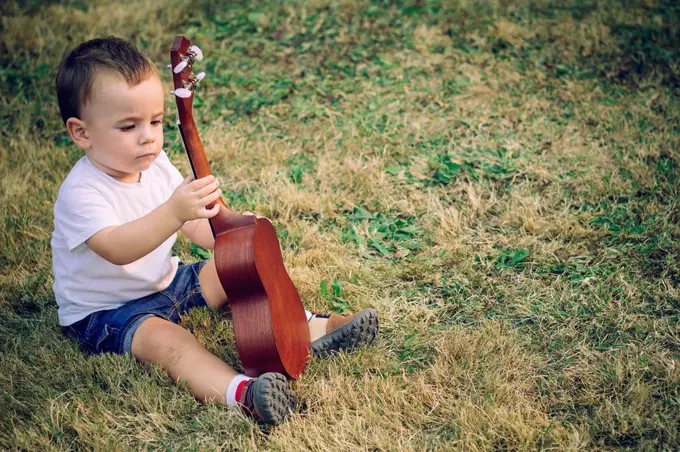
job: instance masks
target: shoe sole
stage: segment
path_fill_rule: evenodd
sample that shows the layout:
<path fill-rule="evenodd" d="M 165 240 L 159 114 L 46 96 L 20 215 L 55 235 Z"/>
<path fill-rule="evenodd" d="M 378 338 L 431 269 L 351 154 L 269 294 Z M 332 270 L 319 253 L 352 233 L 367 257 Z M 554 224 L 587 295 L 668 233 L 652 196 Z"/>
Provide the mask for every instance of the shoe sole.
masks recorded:
<path fill-rule="evenodd" d="M 365 345 L 371 344 L 377 336 L 379 329 L 379 320 L 377 310 L 370 308 L 366 308 L 359 313 L 352 321 L 319 338 L 311 344 L 312 355 L 316 357 L 324 357 L 341 350 L 350 350 Z"/>
<path fill-rule="evenodd" d="M 278 425 L 282 423 L 289 414 L 294 410 L 296 403 L 296 398 L 286 379 L 282 374 L 271 372 L 260 375 L 252 388 L 254 405 L 262 423 L 272 425 Z"/>

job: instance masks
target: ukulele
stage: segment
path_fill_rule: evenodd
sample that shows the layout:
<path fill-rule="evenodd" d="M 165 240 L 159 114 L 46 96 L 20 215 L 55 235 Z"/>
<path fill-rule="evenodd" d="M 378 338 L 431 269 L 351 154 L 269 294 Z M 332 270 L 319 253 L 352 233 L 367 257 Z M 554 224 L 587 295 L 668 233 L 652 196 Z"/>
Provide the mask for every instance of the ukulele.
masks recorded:
<path fill-rule="evenodd" d="M 215 240 L 214 255 L 218 276 L 224 290 L 231 310 L 237 350 L 246 374 L 255 377 L 267 372 L 279 372 L 294 380 L 303 373 L 310 355 L 310 335 L 305 312 L 299 295 L 285 268 L 277 235 L 269 219 L 239 214 L 229 209 L 220 198 L 219 214 L 209 220 Z M 195 179 L 202 178 L 212 174 L 192 116 L 192 108 L 194 89 L 206 73 L 193 74 L 193 62 L 202 60 L 203 55 L 200 49 L 182 36 L 177 36 L 170 51 L 174 90 L 170 92 L 175 95 L 179 130 Z"/>

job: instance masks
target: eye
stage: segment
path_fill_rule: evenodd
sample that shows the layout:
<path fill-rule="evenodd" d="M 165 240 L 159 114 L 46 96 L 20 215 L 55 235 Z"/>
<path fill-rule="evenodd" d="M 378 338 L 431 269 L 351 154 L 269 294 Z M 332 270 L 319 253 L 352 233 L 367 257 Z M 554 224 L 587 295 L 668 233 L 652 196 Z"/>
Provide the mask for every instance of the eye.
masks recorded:
<path fill-rule="evenodd" d="M 134 125 L 127 125 L 129 126 L 124 126 L 120 127 L 120 130 L 125 132 L 130 131 L 136 126 Z"/>
<path fill-rule="evenodd" d="M 152 120 L 152 125 L 156 126 L 161 124 L 163 122 L 160 120 L 154 120 L 153 122 Z"/>

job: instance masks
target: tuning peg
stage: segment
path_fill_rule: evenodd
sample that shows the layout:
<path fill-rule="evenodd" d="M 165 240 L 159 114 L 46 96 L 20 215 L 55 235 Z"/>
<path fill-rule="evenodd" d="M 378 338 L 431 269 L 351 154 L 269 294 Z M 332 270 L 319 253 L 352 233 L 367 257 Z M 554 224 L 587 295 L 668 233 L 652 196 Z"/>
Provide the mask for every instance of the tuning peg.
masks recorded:
<path fill-rule="evenodd" d="M 187 66 L 188 64 L 188 60 L 184 59 L 173 69 L 174 73 L 179 73 L 184 70 Z"/>
<path fill-rule="evenodd" d="M 189 48 L 189 52 L 193 54 L 194 55 L 194 59 L 200 61 L 204 58 L 202 52 L 198 46 L 194 45 L 193 45 Z"/>
<path fill-rule="evenodd" d="M 205 77 L 206 73 L 204 72 L 200 72 L 195 76 L 196 82 L 199 82 Z"/>
<path fill-rule="evenodd" d="M 189 89 L 183 88 L 179 88 L 175 90 L 173 90 L 169 93 L 176 95 L 178 97 L 183 98 L 187 98 L 191 97 L 192 93 Z"/>

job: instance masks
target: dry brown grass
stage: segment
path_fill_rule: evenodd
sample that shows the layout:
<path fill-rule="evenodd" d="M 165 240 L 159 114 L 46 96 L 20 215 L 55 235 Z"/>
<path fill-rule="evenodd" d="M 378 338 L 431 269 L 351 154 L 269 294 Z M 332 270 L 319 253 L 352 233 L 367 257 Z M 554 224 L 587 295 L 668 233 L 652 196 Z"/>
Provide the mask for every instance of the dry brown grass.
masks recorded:
<path fill-rule="evenodd" d="M 358 1 L 242 5 L 165 1 L 153 3 L 134 1 L 81 4 L 3 4 L 2 35 L 0 177 L 0 375 L 0 447 L 8 449 L 235 449 L 312 450 L 675 449 L 680 441 L 679 222 L 680 107 L 676 92 L 680 73 L 675 61 L 680 14 L 670 1 L 623 5 L 613 2 L 485 1 L 390 5 Z M 64 140 L 51 82 L 62 53 L 85 39 L 114 33 L 134 41 L 163 68 L 173 36 L 185 33 L 205 50 L 208 75 L 195 111 L 204 144 L 231 206 L 270 217 L 280 232 L 286 266 L 308 308 L 328 312 L 340 303 L 347 312 L 373 305 L 381 313 L 382 333 L 375 346 L 313 363 L 294 387 L 308 406 L 283 426 L 265 432 L 234 410 L 195 401 L 159 369 L 119 356 L 85 356 L 57 330 L 49 246 L 53 203 L 60 183 L 81 154 Z M 229 315 L 194 310 L 182 321 L 210 350 L 238 367 Z M 190 170 L 172 125 L 174 107 L 168 97 L 167 151 L 184 174 Z M 342 287 L 339 301 L 325 297 L 320 286 L 335 279 Z M 175 249 L 184 260 L 196 260 L 184 238 Z M 410 227 L 417 231 L 409 236 L 378 236 Z M 370 218 L 357 218 L 358 207 L 370 213 Z"/>

